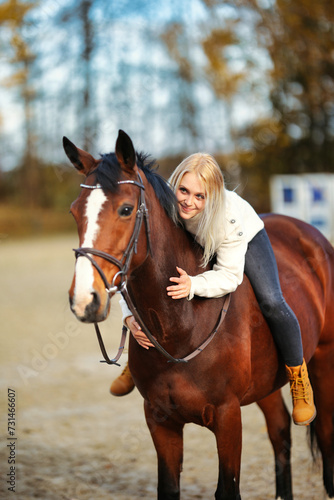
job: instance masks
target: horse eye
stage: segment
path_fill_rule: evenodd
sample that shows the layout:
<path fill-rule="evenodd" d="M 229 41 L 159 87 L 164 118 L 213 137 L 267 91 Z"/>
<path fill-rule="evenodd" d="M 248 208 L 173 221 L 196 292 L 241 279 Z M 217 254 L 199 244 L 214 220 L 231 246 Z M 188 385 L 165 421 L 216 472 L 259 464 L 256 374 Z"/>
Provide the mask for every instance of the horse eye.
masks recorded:
<path fill-rule="evenodd" d="M 124 205 L 118 209 L 118 213 L 120 217 L 129 217 L 132 213 L 134 207 L 129 205 Z"/>

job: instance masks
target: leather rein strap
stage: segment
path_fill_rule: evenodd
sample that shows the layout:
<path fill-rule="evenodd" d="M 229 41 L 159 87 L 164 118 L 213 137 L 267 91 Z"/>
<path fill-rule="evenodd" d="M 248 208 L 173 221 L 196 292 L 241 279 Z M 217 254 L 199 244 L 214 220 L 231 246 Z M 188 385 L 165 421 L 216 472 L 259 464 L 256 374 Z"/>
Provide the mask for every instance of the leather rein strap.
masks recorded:
<path fill-rule="evenodd" d="M 132 301 L 126 288 L 122 292 L 123 297 L 136 320 L 140 325 L 143 331 L 148 338 L 159 352 L 168 359 L 168 362 L 181 363 L 185 363 L 192 359 L 205 349 L 209 344 L 212 340 L 216 334 L 219 328 L 223 322 L 229 307 L 231 295 L 229 294 L 224 297 L 224 302 L 220 314 L 218 321 L 214 329 L 207 339 L 198 347 L 191 353 L 186 356 L 182 358 L 175 358 L 166 351 L 151 333 L 143 321 Z"/>
<path fill-rule="evenodd" d="M 155 338 L 146 326 L 135 306 L 128 292 L 126 285 L 127 273 L 129 268 L 133 253 L 137 253 L 137 247 L 139 235 L 143 219 L 145 220 L 145 225 L 147 240 L 147 255 L 152 252 L 150 237 L 149 216 L 146 204 L 144 193 L 145 188 L 142 182 L 140 175 L 138 173 L 138 181 L 129 180 L 119 181 L 118 184 L 132 184 L 140 188 L 140 194 L 134 229 L 127 247 L 120 261 L 108 253 L 93 248 L 81 247 L 74 250 L 76 257 L 86 257 L 97 270 L 106 288 L 107 294 L 120 292 L 136 320 L 140 325 L 142 330 L 158 351 L 171 362 L 178 363 L 186 363 L 203 351 L 212 340 L 223 322 L 227 312 L 230 302 L 230 294 L 225 296 L 222 309 L 217 323 L 213 331 L 205 341 L 191 353 L 182 358 L 175 358 L 167 352 Z M 102 354 L 104 358 L 101 362 L 119 365 L 118 361 L 124 349 L 127 332 L 127 327 L 123 325 L 121 340 L 116 356 L 112 359 L 109 358 L 105 348 L 98 324 L 94 323 L 95 329 Z M 102 258 L 115 265 L 120 269 L 115 275 L 110 285 L 102 269 L 93 258 L 92 255 Z M 103 187 L 98 184 L 93 185 L 81 184 L 81 187 L 88 189 L 98 189 Z M 119 276 L 121 280 L 120 285 L 116 285 L 116 281 Z"/>

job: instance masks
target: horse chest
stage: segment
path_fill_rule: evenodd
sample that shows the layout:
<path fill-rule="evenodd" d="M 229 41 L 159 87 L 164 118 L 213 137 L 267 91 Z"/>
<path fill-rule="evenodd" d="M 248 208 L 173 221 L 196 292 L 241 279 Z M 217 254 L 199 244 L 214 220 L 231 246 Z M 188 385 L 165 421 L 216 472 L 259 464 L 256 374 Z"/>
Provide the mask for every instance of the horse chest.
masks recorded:
<path fill-rule="evenodd" d="M 203 417 L 206 408 L 211 403 L 204 388 L 194 380 L 183 373 L 172 372 L 167 376 L 161 377 L 157 376 L 152 378 L 150 384 L 143 387 L 139 380 L 138 387 L 141 393 L 149 407 L 154 418 L 161 423 L 170 420 L 183 423 L 192 422 L 201 425 L 205 425 Z"/>

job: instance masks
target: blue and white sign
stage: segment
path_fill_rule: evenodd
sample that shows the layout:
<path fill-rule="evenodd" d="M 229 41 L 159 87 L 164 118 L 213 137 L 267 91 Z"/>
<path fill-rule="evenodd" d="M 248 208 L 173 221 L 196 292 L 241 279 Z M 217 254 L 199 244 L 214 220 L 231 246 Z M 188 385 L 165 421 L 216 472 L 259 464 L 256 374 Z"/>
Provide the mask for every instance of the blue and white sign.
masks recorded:
<path fill-rule="evenodd" d="M 301 219 L 311 224 L 321 231 L 330 241 L 334 242 L 334 174 L 325 174 L 279 175 L 272 177 L 270 185 L 271 199 L 271 206 L 272 212 L 284 214 Z"/>

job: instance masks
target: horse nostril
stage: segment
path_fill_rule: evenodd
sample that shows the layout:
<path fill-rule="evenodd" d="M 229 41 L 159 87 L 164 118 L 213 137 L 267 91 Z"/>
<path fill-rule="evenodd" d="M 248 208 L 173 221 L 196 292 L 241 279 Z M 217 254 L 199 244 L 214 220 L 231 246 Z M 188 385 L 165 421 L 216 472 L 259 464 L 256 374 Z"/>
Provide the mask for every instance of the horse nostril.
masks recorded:
<path fill-rule="evenodd" d="M 91 292 L 92 300 L 86 305 L 85 310 L 85 317 L 84 321 L 88 322 L 92 322 L 96 321 L 96 316 L 98 312 L 101 303 L 100 299 L 99 294 L 94 291 L 95 292 Z"/>
<path fill-rule="evenodd" d="M 91 294 L 93 298 L 92 303 L 92 307 L 93 305 L 96 309 L 96 312 L 100 306 L 100 298 L 97 292 L 91 292 Z"/>

